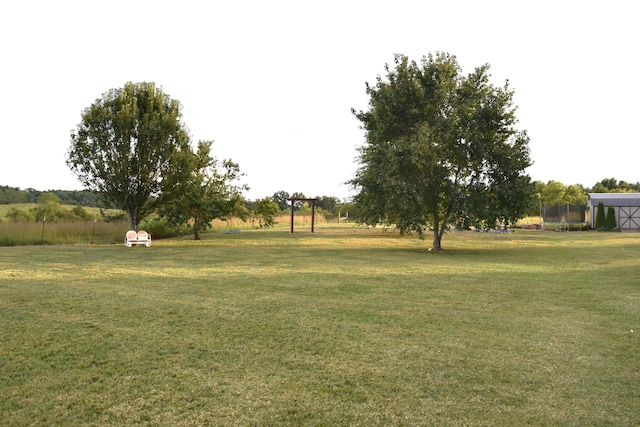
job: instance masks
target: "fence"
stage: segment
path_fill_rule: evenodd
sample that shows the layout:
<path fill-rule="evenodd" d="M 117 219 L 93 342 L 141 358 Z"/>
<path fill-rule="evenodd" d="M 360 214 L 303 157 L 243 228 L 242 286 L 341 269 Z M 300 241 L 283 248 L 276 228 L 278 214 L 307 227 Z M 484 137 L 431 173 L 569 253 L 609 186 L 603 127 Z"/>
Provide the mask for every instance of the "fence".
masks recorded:
<path fill-rule="evenodd" d="M 589 213 L 589 209 L 583 205 L 573 205 L 565 204 L 563 205 L 547 205 L 541 206 L 541 217 L 542 217 L 545 229 L 554 229 L 562 231 L 588 229 Z"/>
<path fill-rule="evenodd" d="M 570 205 L 561 205 L 549 206 L 545 205 L 542 209 L 542 215 L 544 222 L 556 222 L 579 223 L 586 222 L 586 206 L 582 205 Z"/>

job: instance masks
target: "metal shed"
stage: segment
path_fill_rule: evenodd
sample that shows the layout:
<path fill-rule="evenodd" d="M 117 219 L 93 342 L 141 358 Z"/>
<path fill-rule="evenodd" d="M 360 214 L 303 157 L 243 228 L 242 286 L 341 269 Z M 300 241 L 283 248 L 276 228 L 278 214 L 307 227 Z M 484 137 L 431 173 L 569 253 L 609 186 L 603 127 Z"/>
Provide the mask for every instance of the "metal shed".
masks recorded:
<path fill-rule="evenodd" d="M 598 205 L 601 201 L 606 209 L 613 207 L 615 212 L 618 228 L 622 231 L 640 231 L 640 193 L 589 193 L 589 199 L 588 203 L 590 208 L 590 226 L 595 229 L 595 219 Z"/>

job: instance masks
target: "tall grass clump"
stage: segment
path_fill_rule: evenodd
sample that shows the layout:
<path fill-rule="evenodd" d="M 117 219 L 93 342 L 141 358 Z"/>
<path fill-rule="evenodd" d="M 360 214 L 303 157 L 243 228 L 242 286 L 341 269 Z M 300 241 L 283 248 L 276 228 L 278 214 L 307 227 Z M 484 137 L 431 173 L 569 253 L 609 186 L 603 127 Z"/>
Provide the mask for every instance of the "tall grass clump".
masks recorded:
<path fill-rule="evenodd" d="M 63 244 L 100 244 L 119 243 L 123 241 L 127 226 L 125 222 L 82 221 L 74 222 L 11 222 L 0 223 L 0 246 L 42 245 Z"/>
<path fill-rule="evenodd" d="M 212 221 L 212 225 L 211 230 L 215 232 L 223 232 L 231 230 L 255 230 L 260 228 L 258 221 L 249 219 L 245 221 L 239 218 L 234 217 L 227 220 L 216 219 Z M 274 218 L 275 225 L 271 228 L 279 230 L 290 229 L 291 221 L 290 215 L 279 215 Z M 311 215 L 294 215 L 294 227 L 310 227 L 311 223 Z M 325 216 L 317 214 L 315 218 L 315 224 L 326 224 Z"/>

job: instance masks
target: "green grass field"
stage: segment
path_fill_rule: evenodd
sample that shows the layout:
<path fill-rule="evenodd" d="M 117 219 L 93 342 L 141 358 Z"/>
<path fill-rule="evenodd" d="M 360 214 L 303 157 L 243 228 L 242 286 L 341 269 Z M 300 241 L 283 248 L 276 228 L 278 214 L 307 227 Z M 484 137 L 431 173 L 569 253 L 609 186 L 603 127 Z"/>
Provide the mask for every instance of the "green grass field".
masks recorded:
<path fill-rule="evenodd" d="M 0 246 L 0 425 L 15 426 L 193 425 L 436 426 L 627 426 L 640 424 L 640 234 L 516 232 L 512 234 L 450 233 L 442 240 L 447 253 L 428 253 L 428 242 L 368 229 L 322 224 L 313 235 L 303 230 L 292 235 L 283 230 L 243 231 L 237 234 L 207 233 L 199 243 L 186 238 L 157 241 L 151 248 L 114 245 Z"/>

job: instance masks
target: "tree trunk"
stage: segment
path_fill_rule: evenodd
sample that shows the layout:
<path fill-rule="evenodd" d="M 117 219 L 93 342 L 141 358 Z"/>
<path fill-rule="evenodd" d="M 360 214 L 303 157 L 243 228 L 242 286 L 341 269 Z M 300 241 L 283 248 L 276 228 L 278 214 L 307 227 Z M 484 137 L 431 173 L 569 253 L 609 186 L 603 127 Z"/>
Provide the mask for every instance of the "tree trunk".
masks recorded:
<path fill-rule="evenodd" d="M 442 234 L 440 228 L 439 219 L 437 214 L 433 214 L 433 238 L 432 251 L 442 251 L 441 242 Z M 437 212 L 437 205 L 434 209 L 435 212 Z"/>
<path fill-rule="evenodd" d="M 200 233 L 199 221 L 197 217 L 195 218 L 194 219 L 193 229 L 194 231 L 194 240 L 201 240 Z"/>
<path fill-rule="evenodd" d="M 136 231 L 137 231 L 138 223 L 137 219 L 134 215 L 130 213 L 129 215 L 130 229 Z"/>
<path fill-rule="evenodd" d="M 433 242 L 432 251 L 442 251 L 441 240 L 442 236 L 440 232 L 439 231 L 438 227 L 434 227 L 434 235 Z"/>

